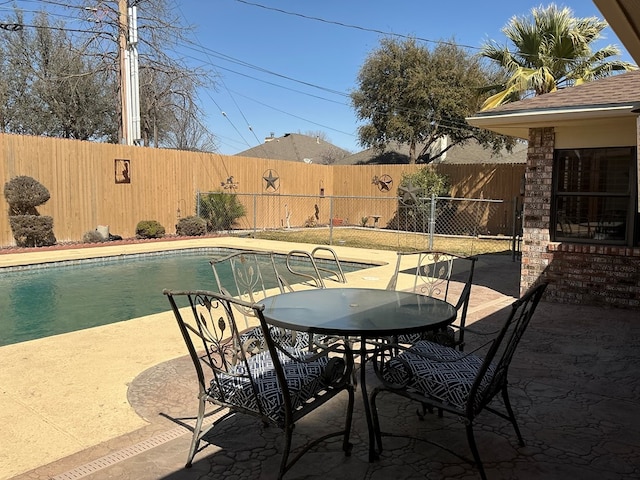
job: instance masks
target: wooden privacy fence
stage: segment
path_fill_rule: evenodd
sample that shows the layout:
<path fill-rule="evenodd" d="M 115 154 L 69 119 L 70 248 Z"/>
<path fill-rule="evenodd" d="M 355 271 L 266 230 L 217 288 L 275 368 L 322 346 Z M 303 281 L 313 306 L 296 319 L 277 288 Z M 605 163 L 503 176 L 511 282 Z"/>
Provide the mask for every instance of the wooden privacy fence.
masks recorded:
<path fill-rule="evenodd" d="M 171 235 L 179 218 L 196 214 L 196 192 L 219 191 L 270 196 L 270 201 L 282 211 L 282 201 L 286 195 L 311 195 L 307 207 L 300 207 L 300 214 L 308 216 L 314 214 L 314 206 L 325 197 L 372 197 L 370 205 L 358 203 L 357 211 L 349 209 L 350 202 L 335 206 L 332 217 L 347 218 L 356 225 L 362 217 L 383 213 L 375 211 L 375 200 L 395 198 L 402 176 L 420 169 L 421 165 L 348 165 L 332 166 L 196 152 L 191 152 L 40 137 L 0 134 L 0 181 L 3 185 L 14 176 L 31 176 L 45 186 L 51 194 L 50 200 L 38 208 L 39 214 L 53 216 L 55 236 L 59 242 L 79 241 L 86 232 L 100 225 L 109 226 L 110 233 L 133 238 L 137 223 L 142 220 L 158 220 Z M 518 195 L 525 168 L 524 164 L 506 165 L 489 164 L 475 165 L 442 164 L 431 167 L 449 177 L 452 185 L 451 195 L 455 197 L 511 200 Z M 9 224 L 7 203 L 3 195 L 4 208 L 0 209 L 0 246 L 15 245 Z M 282 212 L 267 208 L 263 215 L 272 215 L 277 223 Z"/>

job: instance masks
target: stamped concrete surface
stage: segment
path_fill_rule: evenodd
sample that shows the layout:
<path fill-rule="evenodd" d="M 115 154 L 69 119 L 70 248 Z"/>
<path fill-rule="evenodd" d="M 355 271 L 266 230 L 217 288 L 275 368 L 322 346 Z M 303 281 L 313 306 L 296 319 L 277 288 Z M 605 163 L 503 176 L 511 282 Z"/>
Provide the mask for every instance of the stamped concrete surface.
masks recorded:
<path fill-rule="evenodd" d="M 197 402 L 193 368 L 171 319 L 162 316 L 125 322 L 115 331 L 84 332 L 90 336 L 42 344 L 0 347 L 0 416 L 3 426 L 0 436 L 0 478 L 21 480 L 68 479 L 258 479 L 275 478 L 281 451 L 281 431 L 264 427 L 253 419 L 238 415 L 213 431 L 189 470 L 184 468 Z M 512 403 L 527 446 L 519 447 L 510 423 L 490 414 L 483 414 L 476 423 L 477 440 L 489 479 L 640 479 L 640 319 L 637 311 L 542 303 L 523 340 L 510 369 Z M 284 478 L 291 479 L 471 479 L 480 478 L 473 466 L 424 440 L 433 441 L 470 457 L 463 424 L 452 415 L 427 415 L 423 422 L 416 417 L 416 405 L 389 395 L 379 398 L 382 430 L 414 438 L 384 437 L 384 450 L 379 461 L 368 463 L 367 431 L 360 394 L 357 390 L 352 440 L 354 447 L 351 457 L 343 456 L 338 439 L 323 443 L 303 457 Z M 508 315 L 507 307 L 518 294 L 519 264 L 508 255 L 481 257 L 476 271 L 468 319 L 477 329 L 491 331 Z M 300 422 L 294 434 L 297 443 L 341 424 L 346 398 L 337 398 Z M 350 284 L 383 288 L 390 272 L 386 265 L 349 278 Z M 135 335 L 136 329 L 158 329 L 158 336 L 145 341 Z M 394 257 L 388 253 L 362 252 L 384 263 Z M 248 239 L 233 244 L 240 248 L 255 248 Z M 357 257 L 353 248 L 339 251 L 339 256 Z M 469 337 L 469 348 L 481 340 Z M 370 389 L 377 379 L 369 373 Z"/>

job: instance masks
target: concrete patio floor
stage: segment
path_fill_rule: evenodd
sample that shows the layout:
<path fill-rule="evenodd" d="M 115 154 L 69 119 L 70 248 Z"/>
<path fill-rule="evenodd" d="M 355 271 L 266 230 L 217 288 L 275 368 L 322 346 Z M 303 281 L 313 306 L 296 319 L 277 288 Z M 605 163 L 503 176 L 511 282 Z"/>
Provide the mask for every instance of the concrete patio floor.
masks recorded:
<path fill-rule="evenodd" d="M 511 424 L 486 412 L 476 423 L 477 440 L 489 479 L 640 479 L 640 317 L 637 310 L 608 309 L 542 302 L 512 362 L 510 395 L 526 445 L 519 448 Z M 110 334 L 147 358 L 120 375 L 131 377 L 122 400 L 122 384 L 109 387 L 128 414 L 122 428 L 104 435 L 121 416 L 109 417 L 107 399 L 85 391 L 82 402 L 97 404 L 97 413 L 78 411 L 76 416 L 54 419 L 55 410 L 69 410 L 73 388 L 68 385 L 51 400 L 22 405 L 32 421 L 25 421 L 23 410 L 3 404 L 0 458 L 0 477 L 19 480 L 70 479 L 192 480 L 208 478 L 243 479 L 275 479 L 281 452 L 281 432 L 274 428 L 265 429 L 252 418 L 237 416 L 213 431 L 210 442 L 197 454 L 192 469 L 183 468 L 191 436 L 187 426 L 192 425 L 197 406 L 193 367 L 163 317 L 137 326 L 150 327 L 154 321 L 169 331 L 146 345 L 129 330 Z M 368 463 L 366 423 L 358 390 L 352 436 L 353 454 L 345 458 L 337 439 L 323 444 L 305 455 L 284 478 L 289 479 L 479 479 L 474 467 L 453 455 L 422 440 L 385 436 L 381 459 Z M 506 317 L 508 306 L 518 294 L 519 264 L 508 255 L 481 256 L 474 279 L 468 321 L 490 331 Z M 416 405 L 390 396 L 380 399 L 382 429 L 434 441 L 470 457 L 463 424 L 451 415 L 428 415 L 423 422 L 416 419 Z M 84 449 L 80 431 L 75 432 L 77 443 L 56 461 L 37 461 L 48 457 L 47 441 L 53 450 L 61 440 L 47 427 L 65 422 L 89 425 L 96 438 L 108 437 Z M 345 398 L 339 397 L 300 422 L 293 436 L 300 441 L 343 422 Z M 11 459 L 30 454 L 32 468 L 15 473 Z M 366 283 L 378 278 L 382 287 L 389 269 L 367 273 Z M 38 368 L 46 370 L 50 352 L 39 348 Z M 99 364 L 91 374 L 109 379 L 109 364 Z M 20 353 L 3 354 L 5 347 L 0 348 L 0 361 L 16 360 Z M 15 390 L 2 379 L 2 395 L 11 397 Z M 154 355 L 155 341 L 173 344 Z M 369 252 L 365 257 L 392 259 L 387 253 Z M 341 258 L 358 256 L 351 248 L 339 251 Z M 237 248 L 254 248 L 249 241 L 234 242 Z M 363 276 L 350 278 L 350 283 L 361 281 Z M 369 388 L 377 382 L 370 374 Z M 47 385 L 56 389 L 55 377 Z M 94 342 L 96 332 L 86 332 Z M 477 339 L 468 338 L 470 348 Z M 37 381 L 32 390 L 38 393 Z"/>

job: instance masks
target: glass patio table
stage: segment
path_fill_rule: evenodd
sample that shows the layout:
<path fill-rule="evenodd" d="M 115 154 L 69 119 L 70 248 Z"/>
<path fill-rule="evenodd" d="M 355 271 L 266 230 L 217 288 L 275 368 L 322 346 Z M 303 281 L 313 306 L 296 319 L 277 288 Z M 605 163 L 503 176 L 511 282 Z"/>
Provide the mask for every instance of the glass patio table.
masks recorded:
<path fill-rule="evenodd" d="M 442 328 L 455 320 L 457 311 L 454 306 L 442 300 L 410 292 L 362 288 L 327 288 L 297 291 L 268 297 L 261 302 L 264 306 L 263 315 L 268 322 L 279 327 L 316 334 L 358 338 L 360 343 L 360 382 L 369 436 L 369 460 L 374 461 L 378 457 L 374 442 L 374 433 L 371 412 L 366 386 L 365 364 L 367 352 L 367 340 Z"/>

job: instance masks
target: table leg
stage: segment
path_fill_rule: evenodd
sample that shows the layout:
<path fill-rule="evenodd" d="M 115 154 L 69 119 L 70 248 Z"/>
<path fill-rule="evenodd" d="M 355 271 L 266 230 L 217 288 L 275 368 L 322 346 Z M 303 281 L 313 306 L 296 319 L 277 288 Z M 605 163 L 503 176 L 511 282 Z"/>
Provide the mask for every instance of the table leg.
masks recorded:
<path fill-rule="evenodd" d="M 366 353 L 367 355 L 366 346 L 366 338 L 361 338 L 360 353 L 361 362 L 360 369 L 360 387 L 363 398 L 363 403 L 367 424 L 369 443 L 369 462 L 373 462 L 379 458 L 378 452 L 376 451 L 375 444 L 375 435 L 371 410 L 366 385 Z"/>

